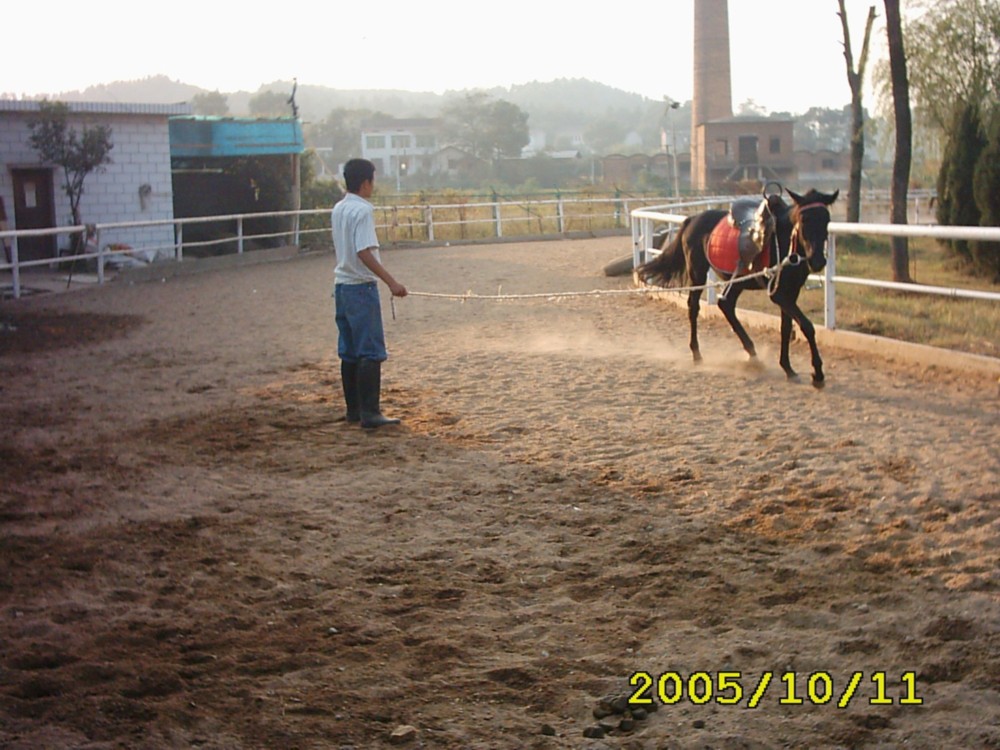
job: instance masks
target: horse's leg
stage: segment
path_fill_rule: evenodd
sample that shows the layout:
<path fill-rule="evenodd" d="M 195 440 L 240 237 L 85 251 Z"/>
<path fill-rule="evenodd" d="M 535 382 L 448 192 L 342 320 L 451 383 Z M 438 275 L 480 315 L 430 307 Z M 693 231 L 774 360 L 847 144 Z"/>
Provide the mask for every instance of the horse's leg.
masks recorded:
<path fill-rule="evenodd" d="M 700 309 L 700 298 L 702 293 L 701 289 L 689 291 L 688 300 L 688 307 L 690 327 L 690 347 L 695 363 L 699 362 L 703 359 L 700 351 L 697 333 L 697 322 Z"/>
<path fill-rule="evenodd" d="M 825 383 L 822 360 L 820 356 L 816 340 L 815 327 L 809 319 L 798 306 L 797 301 L 778 302 L 782 310 L 782 366 L 789 378 L 794 377 L 795 373 L 791 370 L 787 351 L 788 345 L 785 340 L 785 318 L 789 317 L 788 330 L 788 336 L 790 340 L 791 328 L 791 319 L 796 322 L 808 342 L 811 352 L 811 358 L 813 370 L 812 381 L 813 387 L 822 388 Z"/>
<path fill-rule="evenodd" d="M 781 340 L 781 346 L 779 360 L 779 364 L 786 374 L 788 379 L 798 379 L 798 375 L 791 366 L 790 359 L 790 343 L 792 332 L 793 318 L 783 307 L 780 314 L 781 318 L 780 332 Z"/>
<path fill-rule="evenodd" d="M 745 329 L 736 316 L 736 306 L 738 299 L 744 288 L 743 285 L 733 285 L 725 298 L 720 297 L 717 304 L 732 328 L 740 340 L 745 350 L 752 359 L 756 359 L 756 355 L 755 345 Z"/>

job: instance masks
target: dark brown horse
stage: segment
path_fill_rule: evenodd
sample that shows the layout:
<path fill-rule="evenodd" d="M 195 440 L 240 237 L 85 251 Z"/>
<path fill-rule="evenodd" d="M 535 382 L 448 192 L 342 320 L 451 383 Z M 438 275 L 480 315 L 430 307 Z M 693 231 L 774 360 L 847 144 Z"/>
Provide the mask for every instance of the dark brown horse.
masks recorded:
<path fill-rule="evenodd" d="M 744 279 L 736 275 L 717 304 L 752 359 L 757 357 L 753 342 L 736 316 L 736 304 L 743 290 L 767 289 L 770 299 L 781 309 L 781 348 L 779 363 L 789 379 L 798 378 L 790 363 L 789 348 L 793 320 L 797 323 L 810 346 L 813 370 L 812 383 L 819 389 L 824 383 L 822 363 L 816 343 L 814 326 L 798 306 L 798 296 L 809 274 L 823 269 L 826 264 L 825 249 L 830 219 L 829 207 L 839 195 L 839 190 L 829 195 L 811 189 L 804 197 L 787 190 L 794 203 L 789 207 L 778 193 L 767 198 L 769 208 L 776 222 L 772 244 L 778 252 L 771 252 L 772 277 L 754 276 Z M 708 258 L 709 236 L 728 212 L 721 210 L 709 210 L 685 219 L 673 239 L 660 255 L 636 269 L 640 278 L 647 283 L 667 287 L 671 285 L 701 287 L 706 284 L 710 265 Z M 697 322 L 702 292 L 701 288 L 689 291 L 688 304 L 691 335 L 690 346 L 696 362 L 701 360 L 697 334 Z M 716 270 L 717 276 L 730 281 L 732 274 Z"/>

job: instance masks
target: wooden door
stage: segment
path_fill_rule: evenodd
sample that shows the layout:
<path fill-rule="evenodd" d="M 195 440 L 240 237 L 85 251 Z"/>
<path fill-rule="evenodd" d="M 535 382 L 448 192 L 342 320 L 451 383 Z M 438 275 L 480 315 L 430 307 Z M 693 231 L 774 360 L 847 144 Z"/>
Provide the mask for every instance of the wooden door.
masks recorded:
<path fill-rule="evenodd" d="M 758 149 L 758 138 L 755 136 L 739 136 L 739 147 L 738 160 L 740 165 L 755 165 L 759 164 Z"/>
<path fill-rule="evenodd" d="M 55 227 L 55 211 L 53 187 L 53 173 L 51 169 L 13 169 L 12 174 L 14 194 L 15 228 L 19 230 L 50 228 Z M 21 261 L 45 259 L 56 257 L 56 236 L 52 235 L 41 237 L 18 237 L 18 256 Z"/>

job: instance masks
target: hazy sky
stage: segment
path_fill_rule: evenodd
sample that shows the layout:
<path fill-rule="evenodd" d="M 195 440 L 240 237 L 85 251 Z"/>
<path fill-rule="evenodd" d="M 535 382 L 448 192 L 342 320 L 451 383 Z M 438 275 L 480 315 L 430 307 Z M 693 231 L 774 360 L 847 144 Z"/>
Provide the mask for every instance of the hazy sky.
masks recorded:
<path fill-rule="evenodd" d="M 159 74 L 211 90 L 255 92 L 262 83 L 298 78 L 299 82 L 345 89 L 386 88 L 437 92 L 567 78 L 586 78 L 657 99 L 667 95 L 684 102 L 692 96 L 693 0 L 632 1 L 619 3 L 504 0 L 495 3 L 430 0 L 355 2 L 216 3 L 211 0 L 140 4 L 108 0 L 51 0 L 45 3 L 15 2 L 5 8 L 4 65 L 0 91 L 17 95 L 54 94 L 118 80 L 132 80 Z M 733 96 L 734 109 L 749 98 L 770 111 L 804 112 L 810 106 L 840 107 L 850 102 L 837 0 L 729 0 Z M 877 7 L 873 61 L 884 54 L 884 9 L 878 0 L 846 0 L 855 55 L 859 53 L 868 7 Z"/>

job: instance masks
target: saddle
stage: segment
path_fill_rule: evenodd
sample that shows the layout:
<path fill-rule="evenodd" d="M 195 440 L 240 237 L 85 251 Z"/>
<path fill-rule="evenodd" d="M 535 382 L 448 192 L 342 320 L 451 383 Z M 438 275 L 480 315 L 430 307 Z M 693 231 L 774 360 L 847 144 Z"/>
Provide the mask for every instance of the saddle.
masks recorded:
<path fill-rule="evenodd" d="M 774 235 L 776 222 L 767 199 L 741 198 L 734 201 L 727 216 L 723 217 L 713 230 L 709 239 L 708 254 L 709 263 L 719 272 L 736 276 L 761 270 L 769 264 L 771 239 Z"/>

